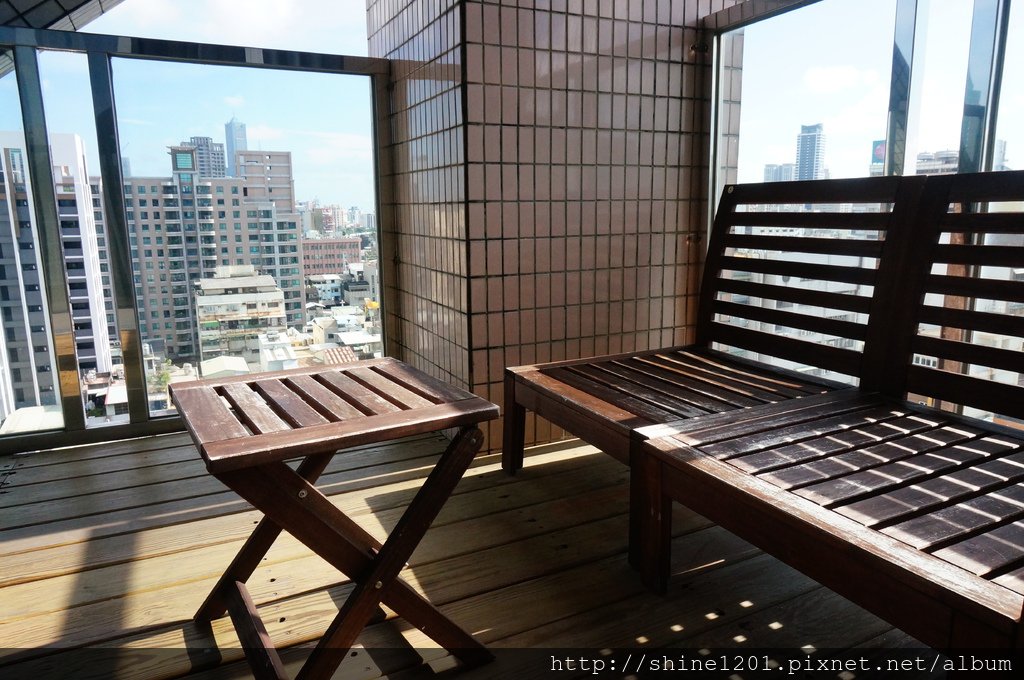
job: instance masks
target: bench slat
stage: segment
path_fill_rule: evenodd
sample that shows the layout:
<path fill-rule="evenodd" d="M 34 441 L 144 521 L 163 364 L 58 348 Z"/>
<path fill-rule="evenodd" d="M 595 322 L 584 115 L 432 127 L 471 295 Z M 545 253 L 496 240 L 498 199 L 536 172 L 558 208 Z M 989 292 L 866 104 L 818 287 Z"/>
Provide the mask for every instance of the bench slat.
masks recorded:
<path fill-rule="evenodd" d="M 927 442 L 921 442 L 923 452 L 886 465 L 861 472 L 856 472 L 847 476 L 795 490 L 794 493 L 827 507 L 878 493 L 944 472 L 969 466 L 1007 452 L 1013 448 L 992 438 L 985 438 L 980 440 L 972 440 L 949 447 L 935 448 L 928 446 Z"/>
<path fill-rule="evenodd" d="M 279 417 L 260 395 L 253 391 L 248 385 L 241 383 L 233 383 L 222 387 L 224 395 L 232 405 L 238 418 L 256 433 L 264 433 L 291 430 L 291 426 Z"/>
<path fill-rule="evenodd" d="M 431 401 L 378 373 L 368 368 L 353 368 L 343 371 L 347 376 L 363 384 L 369 389 L 376 392 L 385 399 L 394 403 L 404 409 L 411 409 L 427 407 L 433 405 Z"/>
<path fill-rule="evenodd" d="M 705 412 L 716 412 L 721 410 L 763 403 L 769 400 L 753 398 L 749 393 L 728 390 L 723 387 L 686 379 L 684 375 L 667 370 L 660 370 L 657 365 L 628 361 L 622 362 L 599 362 L 592 366 L 617 376 L 639 386 L 644 389 L 650 388 L 672 400 L 676 400 L 696 407 Z"/>
<path fill-rule="evenodd" d="M 1024 388 L 1014 385 L 964 375 L 956 374 L 922 366 L 912 365 L 907 368 L 908 379 L 907 386 L 909 392 L 935 398 L 957 404 L 967 404 L 980 410 L 1016 417 L 1024 417 Z"/>
<path fill-rule="evenodd" d="M 923 355 L 975 365 L 1001 369 L 1016 373 L 1024 373 L 1024 354 L 1018 350 L 1011 350 L 992 347 L 965 342 L 920 336 L 914 340 L 913 347 L 914 352 Z"/>
<path fill-rule="evenodd" d="M 680 351 L 670 354 L 655 354 L 657 359 L 686 365 L 719 379 L 723 378 L 759 388 L 769 393 L 794 397 L 818 394 L 838 386 L 834 384 L 830 385 L 815 381 L 813 377 L 799 375 L 752 362 L 744 362 L 736 357 L 728 357 L 724 354 L 713 350 L 701 348 L 690 348 L 686 351 Z"/>
<path fill-rule="evenodd" d="M 1011 302 L 1024 303 L 1024 281 L 986 279 L 934 274 L 929 276 L 926 281 L 926 291 L 938 294 L 974 298 L 1003 300 Z"/>
<path fill-rule="evenodd" d="M 938 225 L 945 231 L 956 233 L 996 233 L 1013 234 L 1024 233 L 1024 213 L 1016 212 L 998 212 L 996 213 L 946 213 L 938 220 Z"/>
<path fill-rule="evenodd" d="M 724 316 L 751 320 L 774 325 L 814 332 L 837 337 L 863 341 L 866 336 L 866 326 L 860 323 L 831 319 L 818 315 L 795 313 L 771 308 L 720 301 L 715 301 L 712 307 L 715 313 Z"/>
<path fill-rule="evenodd" d="M 1024 453 L 1015 453 L 1010 455 L 983 463 L 936 478 L 927 480 L 836 508 L 836 511 L 869 527 L 887 526 L 910 517 L 917 516 L 988 491 L 1024 480 Z"/>
<path fill-rule="evenodd" d="M 290 387 L 322 415 L 330 421 L 338 421 L 361 417 L 363 413 L 350 403 L 330 390 L 311 376 L 298 376 L 285 379 Z"/>
<path fill-rule="evenodd" d="M 819 415 L 812 420 L 790 424 L 784 423 L 768 423 L 761 431 L 741 436 L 731 437 L 721 442 L 704 444 L 700 447 L 702 451 L 720 460 L 748 454 L 793 442 L 818 439 L 835 433 L 905 415 L 891 407 L 870 405 L 862 409 L 824 418 Z"/>
<path fill-rule="evenodd" d="M 868 286 L 873 285 L 875 278 L 875 270 L 857 267 L 776 260 L 724 256 L 719 259 L 720 270 L 726 270 L 774 275 L 784 277 L 800 278 L 821 281 L 829 281 Z"/>
<path fill-rule="evenodd" d="M 661 407 L 587 378 L 572 371 L 568 368 L 559 368 L 544 372 L 550 377 L 635 415 L 650 423 L 664 422 L 686 416 Z"/>
<path fill-rule="evenodd" d="M 602 384 L 626 394 L 634 396 L 655 406 L 676 414 L 676 417 L 690 417 L 703 414 L 709 411 L 686 400 L 674 397 L 665 391 L 636 378 L 621 369 L 617 370 L 614 365 L 600 363 L 573 367 L 566 370 L 581 376 L 596 383 Z"/>
<path fill-rule="evenodd" d="M 773 357 L 817 366 L 849 376 L 858 375 L 862 360 L 862 355 L 855 351 L 792 338 L 781 340 L 777 337 L 767 333 L 741 328 L 718 322 L 708 323 L 707 336 L 710 341 L 753 351 Z"/>
<path fill-rule="evenodd" d="M 858 238 L 826 238 L 802 236 L 798 237 L 757 234 L 729 234 L 724 239 L 724 247 L 745 250 L 768 251 L 787 253 L 809 253 L 842 256 L 876 258 L 881 255 L 883 242 L 879 240 L 869 240 Z"/>
<path fill-rule="evenodd" d="M 719 278 L 718 283 L 719 293 L 728 293 L 756 298 L 783 301 L 803 305 L 846 311 L 863 314 L 869 313 L 871 305 L 871 297 L 853 294 L 813 290 L 791 286 L 781 286 L 737 279 Z"/>
<path fill-rule="evenodd" d="M 639 357 L 622 360 L 616 364 L 641 374 L 646 375 L 657 381 L 668 381 L 683 388 L 695 398 L 705 397 L 709 411 L 721 411 L 722 401 L 736 407 L 747 407 L 770 401 L 778 401 L 779 391 L 770 392 L 754 385 L 749 381 L 740 381 L 728 375 L 678 363 L 666 356 L 656 355 L 647 357 Z M 799 394 L 794 391 L 790 396 Z"/>
<path fill-rule="evenodd" d="M 887 212 L 871 213 L 813 212 L 778 212 L 736 211 L 723 218 L 731 226 L 817 228 L 843 230 L 852 230 L 885 231 L 891 215 Z"/>
<path fill-rule="evenodd" d="M 979 434 L 948 427 L 934 427 L 939 423 L 935 423 L 927 430 L 900 437 L 866 447 L 861 450 L 844 453 L 828 459 L 798 465 L 766 474 L 762 477 L 786 489 L 792 489 L 850 476 L 921 454 L 940 450 L 951 445 L 967 441 Z"/>
<path fill-rule="evenodd" d="M 271 406 L 278 415 L 294 427 L 305 427 L 323 423 L 327 420 L 296 393 L 289 389 L 285 383 L 277 379 L 270 380 L 260 380 L 254 383 L 253 387 Z"/>
<path fill-rule="evenodd" d="M 991 266 L 998 267 L 1020 267 L 1024 260 L 1024 247 L 1018 247 L 1003 245 L 962 245 L 942 244 L 935 247 L 934 262 Z"/>
<path fill-rule="evenodd" d="M 381 415 L 396 412 L 402 410 L 397 406 L 341 372 L 322 373 L 319 377 L 323 384 L 353 404 L 358 404 L 360 409 L 365 409 L 370 414 Z"/>
<path fill-rule="evenodd" d="M 1019 521 L 997 527 L 979 536 L 974 536 L 963 541 L 935 552 L 935 556 L 965 569 L 979 576 L 986 577 L 998 571 L 1006 570 L 1024 565 L 1024 521 Z"/>
<path fill-rule="evenodd" d="M 782 468 L 841 453 L 865 446 L 878 444 L 933 428 L 936 424 L 915 416 L 900 417 L 893 414 L 892 419 L 884 419 L 879 422 L 849 430 L 832 433 L 825 437 L 821 437 L 756 453 L 747 454 L 730 460 L 732 464 L 753 474 L 769 472 Z"/>
<path fill-rule="evenodd" d="M 1024 331 L 1024 317 L 1007 314 L 986 312 L 930 306 L 925 305 L 921 309 L 919 319 L 921 323 L 1009 335 L 1021 335 Z"/>
<path fill-rule="evenodd" d="M 959 538 L 974 535 L 989 527 L 1024 517 L 1024 485 L 1013 485 L 963 502 L 883 529 L 882 532 L 922 550 L 930 550 L 941 544 L 947 544 Z"/>

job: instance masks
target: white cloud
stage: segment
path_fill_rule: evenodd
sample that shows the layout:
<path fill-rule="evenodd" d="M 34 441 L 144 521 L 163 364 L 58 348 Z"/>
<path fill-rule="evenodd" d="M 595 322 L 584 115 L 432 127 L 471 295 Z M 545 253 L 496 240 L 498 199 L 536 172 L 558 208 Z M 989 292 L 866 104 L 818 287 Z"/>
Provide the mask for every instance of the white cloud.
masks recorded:
<path fill-rule="evenodd" d="M 225 96 L 223 99 L 224 103 L 233 108 L 242 108 L 245 104 L 245 98 L 242 96 Z"/>

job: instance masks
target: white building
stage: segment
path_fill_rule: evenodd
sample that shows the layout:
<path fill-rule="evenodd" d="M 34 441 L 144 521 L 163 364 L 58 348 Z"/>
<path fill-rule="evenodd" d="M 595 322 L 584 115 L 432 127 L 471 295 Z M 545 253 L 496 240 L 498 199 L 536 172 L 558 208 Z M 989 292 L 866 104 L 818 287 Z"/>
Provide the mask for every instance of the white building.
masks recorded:
<path fill-rule="evenodd" d="M 284 295 L 271 276 L 257 273 L 252 265 L 217 267 L 213 278 L 199 279 L 195 285 L 195 305 L 201 360 L 226 355 L 239 356 L 249 363 L 259 364 L 259 335 L 270 330 L 284 332 L 286 325 Z"/>
<path fill-rule="evenodd" d="M 0 362 L 0 419 L 17 409 L 56 403 L 55 378 L 56 362 L 52 344 L 50 320 L 42 277 L 37 218 L 32 209 L 33 198 L 25 161 L 26 154 L 23 136 L 18 132 L 0 132 L 0 264 L 0 323 L 4 357 Z M 110 283 L 101 272 L 93 198 L 82 140 L 77 135 L 56 133 L 49 137 L 61 243 L 65 259 L 78 365 L 81 371 L 110 372 L 112 364 L 104 294 Z"/>

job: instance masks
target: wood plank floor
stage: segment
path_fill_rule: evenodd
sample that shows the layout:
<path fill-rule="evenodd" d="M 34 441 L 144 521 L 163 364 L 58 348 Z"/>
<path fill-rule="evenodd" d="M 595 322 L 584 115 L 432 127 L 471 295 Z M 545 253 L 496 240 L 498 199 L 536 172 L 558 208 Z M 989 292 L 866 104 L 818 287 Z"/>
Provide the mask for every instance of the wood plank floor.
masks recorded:
<path fill-rule="evenodd" d="M 609 648 L 696 650 L 703 648 L 903 648 L 920 646 L 898 631 L 693 513 L 677 507 L 672 584 L 666 598 L 646 593 L 626 563 L 627 469 L 591 448 L 571 443 L 528 450 L 526 469 L 514 478 L 502 474 L 498 455 L 478 457 L 413 556 L 403 576 L 455 620 L 499 653 L 497 663 L 458 674 L 458 678 L 543 677 L 551 658 L 502 650 L 570 648 L 594 651 Z M 223 617 L 204 629 L 189 619 L 260 516 L 206 473 L 187 436 L 178 434 L 0 459 L 0 677 L 239 678 L 250 675 L 229 619 Z M 283 535 L 249 583 L 249 589 L 292 675 L 351 590 L 348 581 L 291 537 Z M 446 444 L 438 435 L 381 447 L 368 447 L 337 456 L 320 483 L 333 502 L 382 540 Z M 451 662 L 421 634 L 397 618 L 369 626 L 336 677 L 422 677 Z"/>

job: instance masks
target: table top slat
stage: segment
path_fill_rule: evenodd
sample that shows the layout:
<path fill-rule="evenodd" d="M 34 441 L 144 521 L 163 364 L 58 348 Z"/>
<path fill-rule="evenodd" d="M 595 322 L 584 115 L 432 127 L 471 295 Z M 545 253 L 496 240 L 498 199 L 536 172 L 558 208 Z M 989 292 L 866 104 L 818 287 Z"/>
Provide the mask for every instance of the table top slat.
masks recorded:
<path fill-rule="evenodd" d="M 363 384 L 370 389 L 376 392 L 386 399 L 405 409 L 421 408 L 434 405 L 433 403 L 399 384 L 388 379 L 384 376 L 366 367 L 355 367 L 344 370 L 345 374 Z"/>
<path fill-rule="evenodd" d="M 205 449 L 208 469 L 215 473 L 261 465 L 272 462 L 336 451 L 363 445 L 451 428 L 473 425 L 496 418 L 499 414 L 498 407 L 480 398 L 474 398 L 448 404 L 433 405 L 381 415 L 328 423 L 286 432 L 278 432 L 211 443 Z"/>
<path fill-rule="evenodd" d="M 293 391 L 281 380 L 274 379 L 270 380 L 258 380 L 253 386 L 284 420 L 294 427 L 305 427 L 324 423 L 328 420 L 305 401 L 300 395 Z"/>
<path fill-rule="evenodd" d="M 365 414 L 353 405 L 309 375 L 302 375 L 286 379 L 286 383 L 308 403 L 327 419 L 334 421 L 363 417 Z"/>
<path fill-rule="evenodd" d="M 395 359 L 385 358 L 350 364 L 300 368 L 256 375 L 202 380 L 171 386 L 171 394 L 203 457 L 209 472 L 215 474 L 364 445 L 457 427 L 466 427 L 499 417 L 499 407 L 467 391 L 448 386 Z"/>
<path fill-rule="evenodd" d="M 420 371 L 416 371 L 407 365 L 395 362 L 376 366 L 372 370 L 385 375 L 392 381 L 437 403 L 458 401 L 469 397 L 469 393 L 455 388 L 434 377 Z"/>
<path fill-rule="evenodd" d="M 401 410 L 398 406 L 385 399 L 365 386 L 349 377 L 344 372 L 338 371 L 324 372 L 318 378 L 339 393 L 344 394 L 348 399 L 360 404 L 360 408 L 367 410 L 373 415 L 380 415 L 397 412 Z"/>
<path fill-rule="evenodd" d="M 236 417 L 258 434 L 288 430 L 292 429 L 290 425 L 280 418 L 264 400 L 246 384 L 236 383 L 222 387 L 224 395 L 234 408 L 236 413 Z"/>
<path fill-rule="evenodd" d="M 202 447 L 208 442 L 249 436 L 249 432 L 237 419 L 213 388 L 181 390 L 174 390 L 172 385 L 171 395 L 176 405 L 198 446 Z M 186 417 L 186 414 L 196 414 L 192 417 Z"/>

